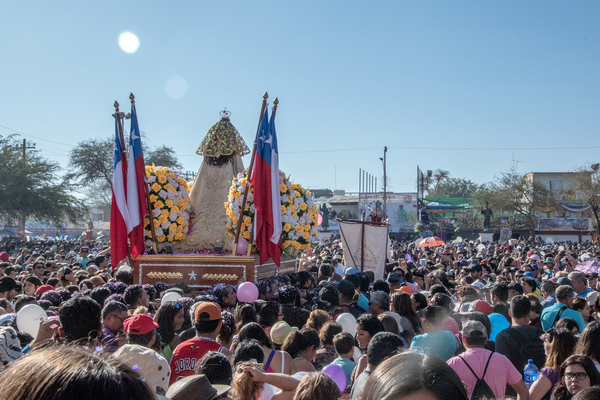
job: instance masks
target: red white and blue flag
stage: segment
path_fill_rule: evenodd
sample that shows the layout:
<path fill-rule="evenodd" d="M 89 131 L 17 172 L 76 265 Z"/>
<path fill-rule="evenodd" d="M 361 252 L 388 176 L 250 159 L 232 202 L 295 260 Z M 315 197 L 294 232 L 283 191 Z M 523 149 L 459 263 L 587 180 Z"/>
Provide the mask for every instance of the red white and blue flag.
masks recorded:
<path fill-rule="evenodd" d="M 129 255 L 128 240 L 127 241 L 128 232 L 131 231 L 131 223 L 127 207 L 126 190 L 126 157 L 122 145 L 120 137 L 119 128 L 118 113 L 115 117 L 115 136 L 114 159 L 114 167 L 112 183 L 111 223 L 110 231 L 111 249 L 111 258 L 112 266 L 114 267 Z"/>
<path fill-rule="evenodd" d="M 147 210 L 145 171 L 140 133 L 135 105 L 132 102 L 130 136 L 128 155 L 127 180 L 127 207 L 131 223 L 131 228 L 128 232 L 132 257 L 136 257 L 143 253 L 144 249 L 144 220 Z"/>
<path fill-rule="evenodd" d="M 256 244 L 260 254 L 260 264 L 266 263 L 270 257 L 279 268 L 282 251 L 282 222 L 279 175 L 279 167 L 278 152 L 274 116 L 272 116 L 269 123 L 268 110 L 265 110 L 259 129 L 257 137 L 257 144 L 255 164 L 251 182 L 254 186 L 255 223 L 254 227 Z"/>

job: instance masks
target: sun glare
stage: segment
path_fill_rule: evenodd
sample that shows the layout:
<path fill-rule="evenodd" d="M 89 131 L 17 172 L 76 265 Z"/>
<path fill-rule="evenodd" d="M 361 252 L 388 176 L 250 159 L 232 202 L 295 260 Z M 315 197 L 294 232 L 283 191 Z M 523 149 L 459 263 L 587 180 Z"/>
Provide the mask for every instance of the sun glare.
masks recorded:
<path fill-rule="evenodd" d="M 140 43 L 136 35 L 130 32 L 126 31 L 119 35 L 118 43 L 122 50 L 127 53 L 135 53 L 139 47 Z"/>

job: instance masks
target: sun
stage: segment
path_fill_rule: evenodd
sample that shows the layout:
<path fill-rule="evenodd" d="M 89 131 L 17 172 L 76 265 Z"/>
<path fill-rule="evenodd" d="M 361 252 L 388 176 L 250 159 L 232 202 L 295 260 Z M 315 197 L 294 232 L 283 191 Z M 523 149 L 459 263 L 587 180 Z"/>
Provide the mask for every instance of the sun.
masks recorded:
<path fill-rule="evenodd" d="M 127 53 L 135 53 L 139 47 L 140 43 L 138 37 L 134 34 L 130 32 L 126 31 L 119 35 L 118 43 L 122 50 Z"/>

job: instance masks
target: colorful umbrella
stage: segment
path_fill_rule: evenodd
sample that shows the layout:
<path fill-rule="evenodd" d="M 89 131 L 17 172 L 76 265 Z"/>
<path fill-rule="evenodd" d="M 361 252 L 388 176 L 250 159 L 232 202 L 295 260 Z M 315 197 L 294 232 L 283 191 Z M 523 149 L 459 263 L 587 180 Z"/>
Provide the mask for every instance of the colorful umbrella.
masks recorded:
<path fill-rule="evenodd" d="M 590 274 L 596 272 L 596 273 L 600 273 L 600 262 L 596 261 L 586 261 L 579 263 L 574 269 L 584 273 L 585 274 Z"/>
<path fill-rule="evenodd" d="M 434 236 L 432 237 L 428 237 L 421 241 L 419 244 L 420 247 L 434 247 L 439 246 L 445 244 L 445 242 L 441 239 L 438 237 Z"/>

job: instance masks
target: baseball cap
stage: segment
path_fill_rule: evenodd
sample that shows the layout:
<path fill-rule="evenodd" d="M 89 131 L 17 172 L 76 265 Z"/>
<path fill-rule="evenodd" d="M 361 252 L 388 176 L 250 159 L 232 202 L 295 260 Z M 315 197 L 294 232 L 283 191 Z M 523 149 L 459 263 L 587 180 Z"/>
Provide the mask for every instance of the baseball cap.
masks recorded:
<path fill-rule="evenodd" d="M 393 272 L 391 272 L 388 276 L 386 282 L 391 285 L 395 285 L 400 283 L 400 277 L 397 273 Z"/>
<path fill-rule="evenodd" d="M 532 271 L 533 270 L 538 270 L 539 268 L 537 264 L 535 263 L 533 264 L 531 264 Z"/>
<path fill-rule="evenodd" d="M 554 265 L 555 264 L 554 260 L 548 259 L 545 261 L 544 260 L 544 264 L 550 264 Z"/>
<path fill-rule="evenodd" d="M 346 275 L 351 275 L 355 274 L 359 272 L 359 270 L 353 267 L 350 267 L 346 269 L 345 272 Z"/>
<path fill-rule="evenodd" d="M 89 248 L 87 246 L 83 246 L 80 248 L 80 252 L 83 251 L 88 251 L 89 253 Z"/>
<path fill-rule="evenodd" d="M 202 322 L 221 320 L 221 308 L 218 304 L 211 302 L 204 302 L 196 307 L 194 315 L 196 321 L 204 321 Z"/>
<path fill-rule="evenodd" d="M 46 284 L 38 287 L 37 291 L 36 289 L 36 294 L 41 296 L 43 294 L 48 291 L 56 289 L 53 286 Z"/>
<path fill-rule="evenodd" d="M 287 322 L 283 321 L 279 321 L 274 324 L 271 329 L 270 333 L 270 337 L 272 342 L 278 345 L 282 345 L 288 335 L 293 332 L 299 329 L 296 327 L 291 327 Z"/>
<path fill-rule="evenodd" d="M 478 287 L 476 288 L 483 289 L 485 286 L 485 284 L 479 281 L 476 281 L 472 283 L 471 286 Z"/>
<path fill-rule="evenodd" d="M 538 262 L 540 261 L 540 257 L 536 254 L 534 254 L 529 257 L 529 258 Z"/>
<path fill-rule="evenodd" d="M 592 291 L 586 295 L 586 301 L 587 301 L 589 306 L 591 306 L 595 305 L 596 300 L 599 294 L 599 292 L 597 291 Z"/>
<path fill-rule="evenodd" d="M 458 262 L 462 265 L 469 265 L 469 262 L 465 259 L 463 259 Z"/>
<path fill-rule="evenodd" d="M 396 289 L 394 289 L 394 292 L 403 292 L 409 294 L 407 295 L 412 295 L 412 290 L 409 286 L 405 285 L 402 285 L 400 288 Z"/>
<path fill-rule="evenodd" d="M 472 338 L 487 338 L 488 336 L 487 331 L 485 327 L 481 322 L 477 321 L 469 320 L 463 326 L 462 333 L 461 331 L 463 337 Z"/>
<path fill-rule="evenodd" d="M 193 375 L 182 378 L 178 380 L 170 386 L 166 394 L 166 398 L 173 400 L 212 400 L 217 398 L 230 389 L 230 386 L 224 385 L 212 385 L 204 373 L 199 375 Z"/>
<path fill-rule="evenodd" d="M 476 300 L 470 304 L 469 311 L 471 312 L 475 311 L 476 312 L 481 312 L 487 314 L 491 314 L 492 310 L 490 304 L 483 300 Z"/>
<path fill-rule="evenodd" d="M 535 278 L 534 274 L 532 272 L 528 271 L 527 270 L 524 274 L 524 276 L 529 276 L 527 277 Z"/>
<path fill-rule="evenodd" d="M 567 285 L 572 287 L 572 281 L 566 277 L 559 277 L 556 282 L 558 286 L 563 285 Z"/>
<path fill-rule="evenodd" d="M 139 314 L 126 320 L 123 323 L 125 331 L 130 334 L 139 335 L 146 334 L 150 332 L 154 329 L 160 327 L 157 323 L 153 321 L 152 317 L 146 314 Z"/>

